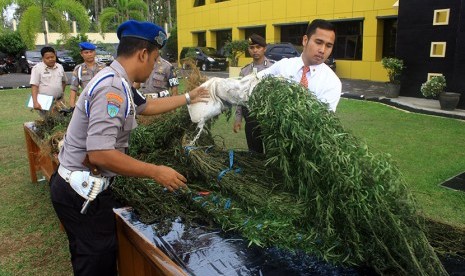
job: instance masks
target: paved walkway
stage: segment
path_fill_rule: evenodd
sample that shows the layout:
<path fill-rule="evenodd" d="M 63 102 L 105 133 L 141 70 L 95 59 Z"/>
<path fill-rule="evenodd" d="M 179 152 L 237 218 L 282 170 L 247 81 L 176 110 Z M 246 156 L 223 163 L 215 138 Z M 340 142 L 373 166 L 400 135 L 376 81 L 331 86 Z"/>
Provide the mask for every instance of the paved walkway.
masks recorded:
<path fill-rule="evenodd" d="M 405 110 L 427 114 L 461 119 L 465 120 L 465 110 L 461 109 L 456 109 L 452 111 L 441 110 L 438 100 L 400 96 L 397 98 L 386 98 L 385 93 L 386 87 L 384 82 L 376 82 L 363 80 L 341 79 L 342 83 L 342 89 L 343 97 L 368 100 L 376 101 L 401 108 Z"/>

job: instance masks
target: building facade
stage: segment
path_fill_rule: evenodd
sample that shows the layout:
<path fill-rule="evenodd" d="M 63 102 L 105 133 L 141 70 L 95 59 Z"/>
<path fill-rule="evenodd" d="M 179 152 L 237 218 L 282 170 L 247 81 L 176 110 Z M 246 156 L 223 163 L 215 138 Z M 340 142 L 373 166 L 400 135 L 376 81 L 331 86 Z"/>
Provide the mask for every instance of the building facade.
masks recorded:
<path fill-rule="evenodd" d="M 396 55 L 404 61 L 406 67 L 402 73 L 401 84 L 401 96 L 422 97 L 419 86 L 435 75 L 442 75 L 446 78 L 447 86 L 447 91 L 464 94 L 465 88 L 465 0 L 410 0 L 402 2 L 399 8 L 399 16 L 397 40 L 397 50 Z M 465 99 L 462 94 L 458 107 L 465 108 Z"/>
<path fill-rule="evenodd" d="M 291 0 L 287 1 L 277 0 L 177 0 L 178 48 L 189 46 L 206 46 L 213 47 L 220 51 L 224 45 L 225 41 L 245 39 L 252 33 L 257 33 L 266 38 L 267 43 L 289 42 L 295 44 L 300 45 L 308 23 L 317 18 L 329 20 L 335 24 L 337 31 L 337 38 L 333 52 L 334 57 L 337 61 L 337 75 L 342 78 L 362 79 L 377 81 L 388 81 L 387 74 L 381 65 L 381 59 L 386 56 L 396 56 L 396 43 L 398 6 L 396 0 Z M 251 61 L 249 57 L 242 56 L 239 61 L 239 65 L 244 65 Z"/>

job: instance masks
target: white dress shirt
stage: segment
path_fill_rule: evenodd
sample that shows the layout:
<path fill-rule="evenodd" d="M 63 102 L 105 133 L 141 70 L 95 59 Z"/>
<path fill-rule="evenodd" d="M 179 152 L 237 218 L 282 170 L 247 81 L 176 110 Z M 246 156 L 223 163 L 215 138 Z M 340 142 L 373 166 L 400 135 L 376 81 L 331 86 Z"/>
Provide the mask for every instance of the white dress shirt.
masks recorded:
<path fill-rule="evenodd" d="M 320 101 L 329 104 L 329 109 L 335 112 L 336 108 L 341 96 L 342 85 L 340 80 L 330 67 L 323 63 L 322 64 L 310 66 L 310 70 L 306 75 L 308 82 L 308 88 Z M 257 76 L 261 78 L 268 75 L 284 77 L 299 83 L 301 79 L 304 65 L 302 57 L 295 57 L 293 58 L 284 58 L 276 63 L 272 66 L 258 73 Z"/>

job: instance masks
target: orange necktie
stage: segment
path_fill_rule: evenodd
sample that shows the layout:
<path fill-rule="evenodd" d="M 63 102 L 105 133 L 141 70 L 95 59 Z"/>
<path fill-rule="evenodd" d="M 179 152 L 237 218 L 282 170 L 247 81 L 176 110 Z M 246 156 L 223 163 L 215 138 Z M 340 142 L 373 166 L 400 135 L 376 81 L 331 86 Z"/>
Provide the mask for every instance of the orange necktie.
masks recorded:
<path fill-rule="evenodd" d="M 310 70 L 309 66 L 303 66 L 303 71 L 300 83 L 302 85 L 306 88 L 308 88 L 308 81 L 306 75 Z"/>

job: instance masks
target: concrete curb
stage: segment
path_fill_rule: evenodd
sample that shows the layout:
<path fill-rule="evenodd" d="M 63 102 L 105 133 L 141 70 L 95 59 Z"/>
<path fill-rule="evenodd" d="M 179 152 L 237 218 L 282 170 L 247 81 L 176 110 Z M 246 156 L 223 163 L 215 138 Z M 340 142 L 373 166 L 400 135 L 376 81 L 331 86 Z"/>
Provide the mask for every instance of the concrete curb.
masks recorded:
<path fill-rule="evenodd" d="M 404 104 L 399 100 L 383 97 L 373 97 L 367 98 L 363 95 L 354 94 L 345 92 L 346 93 L 342 93 L 341 97 L 358 100 L 364 100 L 378 102 L 403 110 L 411 112 L 423 114 L 450 118 L 462 120 L 465 120 L 465 112 L 460 112 L 464 114 L 456 114 L 459 112 L 449 111 L 443 111 L 439 109 L 438 111 L 433 110 L 412 105 Z"/>

